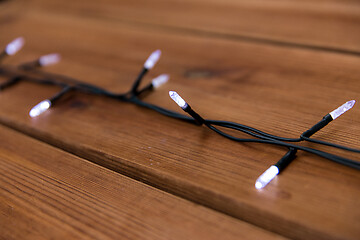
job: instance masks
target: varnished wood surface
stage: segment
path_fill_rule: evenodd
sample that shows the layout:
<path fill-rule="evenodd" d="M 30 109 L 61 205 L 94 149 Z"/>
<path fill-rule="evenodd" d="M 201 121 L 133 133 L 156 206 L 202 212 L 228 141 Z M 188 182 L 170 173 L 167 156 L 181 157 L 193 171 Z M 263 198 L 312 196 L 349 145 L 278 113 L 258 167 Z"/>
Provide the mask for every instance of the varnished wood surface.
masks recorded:
<path fill-rule="evenodd" d="M 178 32 L 198 34 L 210 37 L 219 37 L 235 39 L 243 41 L 256 41 L 279 45 L 289 45 L 293 46 L 343 52 L 360 55 L 360 33 L 359 29 L 360 19 L 360 2 L 356 0 L 327 0 L 317 1 L 307 0 L 303 1 L 281 0 L 221 0 L 156 0 L 152 1 L 144 0 L 135 1 L 127 0 L 123 1 L 111 0 L 102 1 L 100 5 L 98 1 L 74 1 L 70 4 L 65 4 L 61 1 L 36 0 L 33 6 L 47 11 L 75 14 L 95 19 L 104 18 L 114 21 L 123 21 L 133 24 L 143 24 L 149 27 L 175 27 Z"/>
<path fill-rule="evenodd" d="M 0 127 L 0 136 L 2 140 L 0 144 L 0 239 L 150 239 L 284 239 L 281 237 L 211 210 L 163 192 L 88 162 L 43 143 L 7 129 Z"/>
<path fill-rule="evenodd" d="M 323 159 L 302 153 L 288 169 L 262 191 L 255 191 L 254 184 L 257 177 L 284 154 L 284 149 L 268 146 L 234 143 L 220 137 L 208 130 L 164 117 L 148 110 L 100 97 L 77 95 L 63 101 L 37 119 L 29 119 L 28 112 L 32 106 L 56 92 L 55 88 L 24 83 L 0 93 L 0 122 L 6 125 L 118 172 L 172 193 L 285 236 L 301 239 L 357 239 L 360 233 L 358 227 L 360 213 L 358 207 L 360 177 L 358 172 Z M 7 34 L 0 41 L 4 43 L 19 35 L 24 35 L 28 40 L 28 46 L 23 52 L 7 62 L 13 64 L 36 58 L 40 54 L 57 51 L 64 55 L 63 62 L 49 70 L 80 78 L 85 81 L 114 90 L 123 91 L 127 90 L 149 53 L 160 47 L 163 51 L 163 57 L 147 79 L 163 72 L 171 73 L 172 78 L 170 83 L 148 96 L 146 100 L 174 110 L 179 109 L 168 97 L 167 90 L 177 90 L 193 107 L 207 118 L 224 119 L 244 123 L 283 136 L 295 137 L 318 121 L 321 117 L 346 101 L 359 98 L 360 59 L 353 55 L 244 41 L 210 37 L 158 28 L 150 28 L 146 25 L 135 25 L 102 17 L 95 18 L 32 9 L 20 16 L 12 18 L 3 27 Z M 354 147 L 359 147 L 360 126 L 359 121 L 360 111 L 356 104 L 353 109 L 318 133 L 315 137 Z M 358 159 L 356 155 L 346 155 Z"/>

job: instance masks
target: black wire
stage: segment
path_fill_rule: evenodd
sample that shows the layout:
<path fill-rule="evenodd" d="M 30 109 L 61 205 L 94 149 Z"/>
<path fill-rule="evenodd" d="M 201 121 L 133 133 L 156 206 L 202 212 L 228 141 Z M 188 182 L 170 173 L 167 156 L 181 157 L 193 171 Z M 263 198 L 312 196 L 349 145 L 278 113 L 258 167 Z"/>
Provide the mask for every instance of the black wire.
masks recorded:
<path fill-rule="evenodd" d="M 241 142 L 247 142 L 262 143 L 275 145 L 282 146 L 290 148 L 290 147 L 317 155 L 330 160 L 350 167 L 360 170 L 360 162 L 353 160 L 345 158 L 332 154 L 324 152 L 319 150 L 301 146 L 273 140 L 257 139 L 248 139 L 238 138 L 230 135 L 216 128 L 209 124 L 205 125 L 210 128 L 212 130 L 225 137 L 234 141 Z"/>
<path fill-rule="evenodd" d="M 4 50 L 0 52 L 0 64 L 1 62 L 7 55 L 8 54 L 4 51 L 6 50 Z"/>
<path fill-rule="evenodd" d="M 59 92 L 49 99 L 51 102 L 53 104 L 62 97 L 62 96 L 71 91 L 75 89 L 74 88 L 68 85 L 66 86 Z"/>
<path fill-rule="evenodd" d="M 306 141 L 324 145 L 358 153 L 360 152 L 360 150 L 347 147 L 327 142 L 301 136 L 300 138 L 286 138 L 270 134 L 249 126 L 228 121 L 212 120 L 205 119 L 204 123 L 208 128 L 222 136 L 234 141 L 241 142 L 248 142 L 269 144 L 296 149 L 311 153 L 338 163 L 360 170 L 360 162 L 311 148 L 297 145 L 291 143 Z M 123 94 L 114 93 L 99 87 L 89 84 L 81 82 L 75 79 L 58 74 L 45 73 L 38 70 L 31 70 L 42 78 L 37 78 L 21 75 L 21 79 L 42 84 L 47 84 L 60 86 L 64 89 L 56 96 L 61 96 L 66 92 L 72 90 L 76 90 L 98 95 L 101 95 L 121 101 L 128 102 L 152 110 L 169 117 L 185 121 L 191 123 L 196 124 L 195 120 L 191 117 L 163 108 L 159 106 L 142 101 L 138 97 L 140 94 L 153 88 L 147 87 L 139 91 L 137 89 L 140 83 L 147 71 L 143 69 L 140 73 L 130 90 Z M 222 131 L 214 126 L 217 126 L 233 130 L 242 132 L 256 138 L 238 138 Z M 6 69 L 0 67 L 0 74 L 6 75 Z M 57 78 L 66 82 L 66 83 L 57 81 Z"/>
<path fill-rule="evenodd" d="M 148 71 L 148 69 L 144 67 L 143 69 L 142 67 L 142 69 L 136 80 L 135 80 L 133 85 L 131 89 L 131 94 L 132 92 L 135 96 L 136 95 L 138 88 L 139 85 L 141 81 L 145 75 Z"/>
<path fill-rule="evenodd" d="M 214 125 L 225 127 L 232 129 L 241 131 L 246 130 L 248 130 L 273 139 L 281 141 L 290 142 L 299 142 L 303 139 L 299 138 L 286 138 L 273 135 L 269 134 L 254 128 L 244 125 L 232 122 L 215 120 L 207 120 L 208 123 Z"/>
<path fill-rule="evenodd" d="M 360 153 L 360 151 L 359 149 L 351 148 L 344 146 L 332 143 L 330 143 L 325 141 L 314 139 L 309 138 L 302 136 L 302 138 L 303 140 L 315 143 L 324 145 L 332 147 L 337 148 L 344 150 L 353 152 Z"/>
<path fill-rule="evenodd" d="M 293 148 L 311 153 L 330 160 L 347 166 L 355 168 L 360 170 L 360 162 L 335 155 L 318 150 L 310 148 L 282 142 L 273 138 L 286 139 L 295 142 L 295 141 L 299 142 L 302 138 L 296 139 L 283 138 L 268 134 L 253 128 L 244 125 L 223 121 L 209 120 L 205 120 L 205 125 L 217 133 L 229 139 L 240 142 L 250 142 L 263 143 L 282 146 L 290 148 Z M 157 106 L 141 101 L 135 97 L 130 100 L 136 104 L 156 111 L 167 116 L 184 120 L 195 123 L 194 119 L 172 111 L 167 110 Z M 218 129 L 211 125 L 213 123 L 220 125 L 218 126 L 226 127 L 226 124 L 230 124 L 232 129 L 235 126 L 242 126 L 242 128 L 238 129 L 245 133 L 261 139 L 253 139 L 237 138 L 226 133 Z M 253 132 L 257 132 L 263 134 L 262 136 Z"/>
<path fill-rule="evenodd" d="M 153 110 L 167 116 L 178 119 L 193 123 L 195 123 L 194 119 L 186 115 L 181 114 L 155 105 L 141 101 L 141 100 L 134 96 L 127 101 L 137 105 L 140 106 Z"/>

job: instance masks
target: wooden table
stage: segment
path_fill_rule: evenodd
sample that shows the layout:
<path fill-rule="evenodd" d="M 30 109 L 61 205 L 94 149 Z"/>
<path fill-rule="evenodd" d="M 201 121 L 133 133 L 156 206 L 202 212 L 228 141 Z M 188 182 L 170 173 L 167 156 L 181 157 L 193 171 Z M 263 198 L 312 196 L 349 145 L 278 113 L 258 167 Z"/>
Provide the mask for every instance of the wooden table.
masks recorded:
<path fill-rule="evenodd" d="M 163 116 L 153 111 L 100 96 L 78 93 L 65 98 L 38 118 L 30 118 L 28 113 L 32 106 L 60 91 L 55 87 L 22 82 L 0 93 L 0 239 L 280 239 L 360 239 L 360 175 L 357 170 L 302 152 L 286 170 L 262 190 L 255 190 L 254 183 L 259 175 L 282 157 L 287 149 L 268 145 L 232 142 L 205 128 Z M 150 52 L 160 48 L 163 54 L 159 63 L 146 77 L 145 82 L 162 73 L 171 74 L 170 82 L 144 97 L 145 101 L 182 113 L 168 96 L 168 90 L 177 90 L 203 117 L 239 122 L 277 135 L 296 138 L 328 113 L 348 100 L 360 100 L 360 3 L 356 1 L 326 0 L 322 1 L 258 0 L 251 1 L 215 0 L 83 1 L 8 0 L 0 2 L 0 46 L 4 46 L 17 36 L 24 36 L 27 44 L 21 52 L 2 63 L 7 66 L 20 64 L 51 52 L 59 52 L 63 57 L 60 64 L 46 68 L 47 72 L 60 73 L 117 92 L 127 92 Z M 360 147 L 360 107 L 356 104 L 354 108 L 316 134 L 316 138 L 356 148 Z M 358 160 L 360 155 L 319 146 L 320 149 Z M 301 143 L 305 146 L 316 147 L 310 143 Z"/>

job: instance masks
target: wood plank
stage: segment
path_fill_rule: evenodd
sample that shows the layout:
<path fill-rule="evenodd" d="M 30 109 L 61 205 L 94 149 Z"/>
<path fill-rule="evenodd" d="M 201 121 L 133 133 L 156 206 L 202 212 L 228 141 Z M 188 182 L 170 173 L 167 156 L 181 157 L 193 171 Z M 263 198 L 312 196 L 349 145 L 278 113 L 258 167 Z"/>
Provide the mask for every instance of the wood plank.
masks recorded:
<path fill-rule="evenodd" d="M 0 127 L 0 137 L 7 140 L 0 143 L 0 238 L 7 239 L 157 239 L 284 239 L 281 237 L 240 221 L 163 192 L 88 162 L 84 160 L 16 132 Z"/>
<path fill-rule="evenodd" d="M 342 239 L 357 239 L 359 235 L 358 221 L 360 214 L 358 206 L 360 176 L 359 172 L 302 152 L 292 165 L 263 191 L 256 191 L 254 184 L 255 178 L 284 154 L 284 149 L 268 146 L 235 143 L 222 138 L 205 129 L 167 118 L 153 112 L 134 106 L 100 97 L 79 94 L 62 102 L 38 118 L 30 119 L 27 113 L 33 105 L 57 92 L 54 88 L 22 83 L 0 94 L 0 122 L 111 169 L 170 192 L 291 238 Z M 34 58 L 38 55 L 57 50 L 65 56 L 62 64 L 51 68 L 52 71 L 68 74 L 113 90 L 124 91 L 130 86 L 144 60 L 152 50 L 161 47 L 165 55 L 150 77 L 166 71 L 174 77 L 169 84 L 148 96 L 146 100 L 174 110 L 179 109 L 168 97 L 167 90 L 178 90 L 192 106 L 207 118 L 224 119 L 244 123 L 278 135 L 294 137 L 314 124 L 324 115 L 347 100 L 359 98 L 360 57 L 270 46 L 266 45 L 197 37 L 173 32 L 129 26 L 125 24 L 80 17 L 42 13 L 36 11 L 11 22 L 5 27 L 6 37 L 1 36 L 1 43 L 21 34 L 28 38 L 28 46 L 22 54 L 10 59 L 8 63 L 14 63 Z M 354 147 L 359 147 L 360 127 L 360 112 L 357 106 L 316 136 L 330 141 Z"/>
<path fill-rule="evenodd" d="M 360 54 L 360 33 L 359 29 L 360 23 L 360 2 L 352 0 L 297 1 L 287 0 L 254 0 L 250 1 L 242 0 L 211 0 L 151 0 L 140 0 L 135 2 L 130 0 L 119 1 L 115 0 L 105 0 L 100 4 L 96 1 L 76 1 L 69 4 L 63 4 L 63 1 L 55 1 L 38 0 L 29 4 L 29 8 L 38 8 L 53 12 L 67 13 L 100 19 L 106 19 L 136 23 L 168 27 L 174 27 L 179 31 L 183 31 L 194 34 L 194 30 L 208 37 L 219 37 L 250 41 L 258 41 L 273 44 L 281 44 L 299 47 L 313 47 L 326 50 Z"/>

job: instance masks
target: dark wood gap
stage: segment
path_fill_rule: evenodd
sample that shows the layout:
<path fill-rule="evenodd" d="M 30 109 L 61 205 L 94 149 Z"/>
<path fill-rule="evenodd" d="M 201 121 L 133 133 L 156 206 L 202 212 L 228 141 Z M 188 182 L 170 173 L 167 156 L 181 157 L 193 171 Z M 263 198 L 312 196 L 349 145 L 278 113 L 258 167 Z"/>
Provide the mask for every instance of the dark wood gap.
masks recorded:
<path fill-rule="evenodd" d="M 167 182 L 163 175 L 160 178 L 154 170 L 144 171 L 141 172 L 139 166 L 132 166 L 132 163 L 126 166 L 121 164 L 112 166 L 117 161 L 112 161 L 111 156 L 106 156 L 105 161 L 102 153 L 90 149 L 82 149 L 77 146 L 73 146 L 52 137 L 44 133 L 39 132 L 28 127 L 15 124 L 0 117 L 0 124 L 11 129 L 49 145 L 57 148 L 112 171 L 148 185 L 173 195 L 195 203 L 250 224 L 276 234 L 293 239 L 297 238 L 302 232 L 310 231 L 307 227 L 295 222 L 284 219 L 274 215 L 269 218 L 269 213 L 265 213 L 260 210 L 253 207 L 242 204 L 242 208 L 237 207 L 236 211 L 232 211 L 236 208 L 236 202 L 231 201 L 234 200 L 216 192 L 211 192 L 207 189 L 199 186 L 195 190 L 194 185 L 189 184 L 187 190 L 183 187 L 187 185 L 182 182 L 176 187 L 173 182 Z M 333 237 L 323 232 L 319 232 L 314 229 L 311 234 L 314 238 L 321 239 L 330 239 Z M 271 222 L 276 222 L 280 225 L 286 224 L 292 231 L 285 228 L 273 229 Z M 242 214 L 243 208 L 250 209 L 251 216 Z M 199 192 L 203 192 L 203 194 L 192 194 L 192 191 Z M 173 180 L 170 175 L 168 180 Z M 261 221 L 257 221 L 258 218 L 262 218 Z"/>

